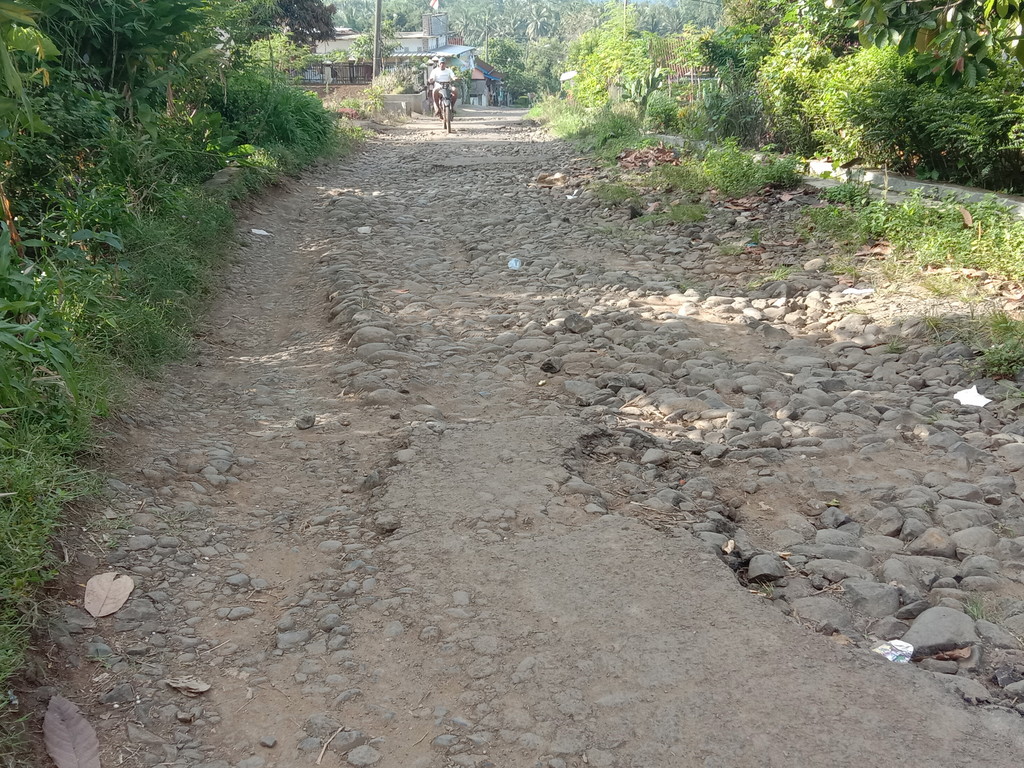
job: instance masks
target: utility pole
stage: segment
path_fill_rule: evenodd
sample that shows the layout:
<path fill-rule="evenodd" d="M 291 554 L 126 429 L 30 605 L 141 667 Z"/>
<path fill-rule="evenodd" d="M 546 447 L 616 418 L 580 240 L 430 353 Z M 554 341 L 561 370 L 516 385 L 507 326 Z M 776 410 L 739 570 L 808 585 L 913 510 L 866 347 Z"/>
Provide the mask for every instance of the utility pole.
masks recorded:
<path fill-rule="evenodd" d="M 382 42 L 382 32 L 381 28 L 382 22 L 382 0 L 376 0 L 375 5 L 372 73 L 374 78 L 380 74 L 382 67 L 382 58 L 381 54 Z"/>

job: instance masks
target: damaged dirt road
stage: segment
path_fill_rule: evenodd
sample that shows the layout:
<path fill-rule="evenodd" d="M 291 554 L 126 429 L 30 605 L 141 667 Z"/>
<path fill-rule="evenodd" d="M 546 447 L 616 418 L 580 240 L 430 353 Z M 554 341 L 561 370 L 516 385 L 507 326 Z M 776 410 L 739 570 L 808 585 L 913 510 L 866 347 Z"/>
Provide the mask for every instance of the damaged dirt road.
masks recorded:
<path fill-rule="evenodd" d="M 1017 766 L 1024 756 L 1024 721 L 1008 704 L 969 706 L 988 700 L 931 672 L 869 652 L 871 623 L 841 612 L 813 621 L 796 620 L 776 605 L 811 599 L 842 608 L 842 580 L 890 582 L 877 569 L 905 540 L 886 551 L 848 543 L 864 511 L 823 525 L 808 500 L 860 488 L 921 485 L 920 477 L 949 465 L 948 482 L 975 480 L 972 467 L 896 440 L 888 454 L 865 452 L 850 436 L 888 430 L 832 418 L 834 435 L 792 444 L 801 427 L 795 414 L 773 440 L 731 445 L 723 428 L 767 432 L 780 416 L 760 390 L 789 395 L 810 385 L 794 380 L 819 365 L 840 370 L 821 350 L 830 341 L 680 311 L 680 267 L 642 257 L 661 248 L 689 244 L 621 225 L 622 214 L 531 184 L 540 171 L 586 169 L 565 145 L 547 139 L 512 112 L 467 110 L 456 118 L 457 134 L 444 136 L 432 121 L 414 121 L 370 142 L 355 158 L 311 172 L 287 193 L 265 201 L 241 228 L 245 248 L 226 274 L 194 360 L 170 369 L 126 417 L 123 433 L 112 441 L 110 506 L 94 525 L 95 550 L 80 552 L 73 574 L 81 581 L 98 571 L 130 573 L 137 583 L 132 599 L 116 615 L 94 620 L 70 605 L 54 632 L 50 659 L 63 693 L 96 725 L 108 766 L 291 768 L 299 765 L 441 768 L 681 768 L 686 766 Z M 832 538 L 749 590 L 735 578 L 755 553 L 775 553 L 772 534 L 790 529 L 814 545 L 827 527 Z M 165 682 L 191 677 L 211 686 L 194 698 Z M 724 497 L 742 491 L 760 502 L 749 515 Z M 737 426 L 728 411 L 761 409 L 765 417 Z M 808 572 L 801 565 L 827 561 L 849 567 Z M 893 608 L 914 603 L 911 584 Z M 918 483 L 886 473 L 919 471 Z"/>

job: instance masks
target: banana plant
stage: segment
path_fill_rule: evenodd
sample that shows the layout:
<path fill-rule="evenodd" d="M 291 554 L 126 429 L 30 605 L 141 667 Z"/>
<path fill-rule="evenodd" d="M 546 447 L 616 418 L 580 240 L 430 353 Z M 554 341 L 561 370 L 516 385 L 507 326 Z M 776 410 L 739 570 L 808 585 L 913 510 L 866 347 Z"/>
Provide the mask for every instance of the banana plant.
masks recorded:
<path fill-rule="evenodd" d="M 651 95 L 663 85 L 666 79 L 668 70 L 661 68 L 652 68 L 645 73 L 637 77 L 626 80 L 623 84 L 623 99 L 636 105 L 641 117 L 646 111 L 646 107 Z"/>

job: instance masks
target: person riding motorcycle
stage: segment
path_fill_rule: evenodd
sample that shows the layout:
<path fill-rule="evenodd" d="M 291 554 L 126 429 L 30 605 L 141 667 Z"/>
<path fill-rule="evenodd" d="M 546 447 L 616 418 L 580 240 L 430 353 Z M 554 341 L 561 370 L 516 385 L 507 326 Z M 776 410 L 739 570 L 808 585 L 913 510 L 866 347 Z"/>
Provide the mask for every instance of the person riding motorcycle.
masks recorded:
<path fill-rule="evenodd" d="M 430 80 L 433 90 L 433 100 L 436 114 L 440 115 L 441 110 L 440 106 L 441 92 L 444 84 L 454 84 L 456 78 L 453 70 L 447 67 L 446 58 L 440 57 L 437 66 L 430 74 Z M 451 110 L 451 114 L 455 116 L 455 110 L 454 106 L 455 98 L 454 88 L 453 87 Z"/>

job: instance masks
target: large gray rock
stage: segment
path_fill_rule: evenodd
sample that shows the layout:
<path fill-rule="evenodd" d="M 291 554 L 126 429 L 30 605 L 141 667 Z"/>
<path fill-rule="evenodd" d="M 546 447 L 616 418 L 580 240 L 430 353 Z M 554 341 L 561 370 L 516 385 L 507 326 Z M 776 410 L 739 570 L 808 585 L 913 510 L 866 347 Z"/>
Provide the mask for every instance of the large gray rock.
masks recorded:
<path fill-rule="evenodd" d="M 374 749 L 366 744 L 355 748 L 347 755 L 347 763 L 358 768 L 363 768 L 377 764 L 380 759 L 380 754 Z"/>
<path fill-rule="evenodd" d="M 810 596 L 794 600 L 792 604 L 794 615 L 799 618 L 811 622 L 819 629 L 829 627 L 836 629 L 843 629 L 851 626 L 853 622 L 852 614 L 846 606 L 831 598 L 823 596 Z"/>
<path fill-rule="evenodd" d="M 986 620 L 978 620 L 976 623 L 976 630 L 986 645 L 997 648 L 1010 649 L 1020 650 L 1021 646 L 1015 635 L 998 625 Z"/>
<path fill-rule="evenodd" d="M 874 618 L 881 618 L 894 615 L 900 606 L 899 590 L 894 586 L 873 581 L 867 581 L 856 579 L 846 579 L 843 584 L 845 598 L 855 612 Z"/>
<path fill-rule="evenodd" d="M 984 493 L 978 486 L 962 482 L 955 482 L 939 490 L 940 495 L 946 498 L 965 501 L 980 502 L 984 500 Z"/>
<path fill-rule="evenodd" d="M 752 558 L 748 567 L 748 580 L 755 582 L 771 582 L 784 578 L 787 574 L 786 569 L 780 557 L 773 554 L 759 554 Z"/>
<path fill-rule="evenodd" d="M 956 532 L 950 537 L 954 543 L 959 555 L 964 556 L 974 553 L 986 552 L 997 545 L 999 540 L 998 535 L 988 527 L 980 526 L 974 526 Z"/>
<path fill-rule="evenodd" d="M 1010 443 L 999 448 L 996 452 L 999 456 L 1006 460 L 1008 465 L 1007 469 L 1012 472 L 1024 469 L 1024 443 Z"/>
<path fill-rule="evenodd" d="M 829 581 L 835 583 L 849 578 L 870 581 L 874 580 L 871 572 L 860 566 L 844 561 L 828 559 L 810 561 L 804 568 L 809 574 L 821 575 Z"/>
<path fill-rule="evenodd" d="M 938 679 L 952 692 L 959 694 L 968 704 L 982 704 L 991 701 L 991 697 L 986 687 L 976 680 L 963 676 L 937 675 Z"/>
<path fill-rule="evenodd" d="M 563 388 L 566 393 L 573 397 L 578 404 L 585 406 L 592 405 L 602 398 L 602 391 L 588 381 L 576 380 L 568 380 L 563 383 Z"/>
<path fill-rule="evenodd" d="M 311 632 L 307 630 L 292 630 L 294 631 L 278 632 L 276 647 L 282 650 L 290 650 L 298 647 L 307 642 L 311 639 Z"/>
<path fill-rule="evenodd" d="M 928 609 L 915 619 L 910 629 L 902 639 L 914 646 L 914 658 L 921 658 L 933 655 L 937 653 L 966 647 L 979 641 L 974 620 L 965 614 L 952 608 L 939 606 Z"/>
<path fill-rule="evenodd" d="M 877 531 L 879 534 L 890 537 L 898 537 L 902 530 L 904 523 L 904 518 L 895 507 L 889 507 L 881 510 L 868 521 L 867 526 L 869 530 Z"/>
<path fill-rule="evenodd" d="M 964 559 L 961 565 L 961 575 L 965 578 L 979 576 L 995 577 L 999 574 L 1000 568 L 999 561 L 992 557 L 985 555 L 973 555 Z"/>
<path fill-rule="evenodd" d="M 830 544 L 811 544 L 792 548 L 793 554 L 802 554 L 812 558 L 820 558 L 848 562 L 865 569 L 873 567 L 874 559 L 870 553 L 859 547 L 853 547 Z"/>
<path fill-rule="evenodd" d="M 927 529 L 907 545 L 907 549 L 912 555 L 929 556 L 952 558 L 956 556 L 957 545 L 943 529 L 933 527 Z"/>
<path fill-rule="evenodd" d="M 571 333 L 580 334 L 589 331 L 593 326 L 592 322 L 578 313 L 573 312 L 567 315 L 564 319 L 564 328 Z"/>

